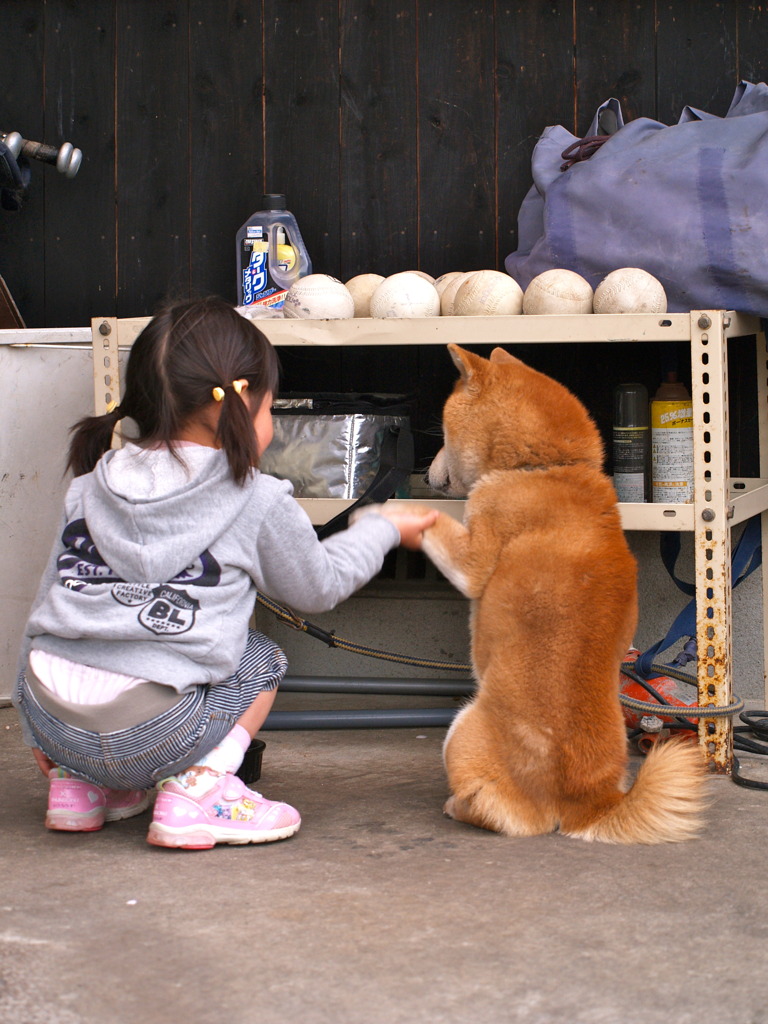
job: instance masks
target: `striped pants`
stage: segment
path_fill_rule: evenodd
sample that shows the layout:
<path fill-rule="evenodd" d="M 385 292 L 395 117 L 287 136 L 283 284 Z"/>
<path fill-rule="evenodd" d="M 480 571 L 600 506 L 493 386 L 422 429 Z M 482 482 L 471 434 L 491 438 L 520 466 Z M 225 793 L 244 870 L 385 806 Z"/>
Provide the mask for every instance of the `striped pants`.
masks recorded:
<path fill-rule="evenodd" d="M 175 699 L 171 693 L 171 705 L 139 724 L 99 732 L 85 727 L 75 705 L 71 714 L 66 713 L 29 678 L 22 678 L 19 693 L 19 711 L 25 716 L 39 748 L 58 765 L 78 776 L 100 785 L 116 789 L 148 789 L 164 778 L 177 773 L 194 764 L 217 745 L 261 692 L 275 689 L 287 671 L 287 661 L 283 652 L 273 641 L 254 630 L 249 630 L 245 652 L 234 675 L 218 685 L 203 685 Z M 109 706 L 100 706 L 100 714 L 109 719 Z M 118 699 L 123 705 L 130 695 L 129 691 Z M 169 688 L 154 686 L 160 692 Z"/>

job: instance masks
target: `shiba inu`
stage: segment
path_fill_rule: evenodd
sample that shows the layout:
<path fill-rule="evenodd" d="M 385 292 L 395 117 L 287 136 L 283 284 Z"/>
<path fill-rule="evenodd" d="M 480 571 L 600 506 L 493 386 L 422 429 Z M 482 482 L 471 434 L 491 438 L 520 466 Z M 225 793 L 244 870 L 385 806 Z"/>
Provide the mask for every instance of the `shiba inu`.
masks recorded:
<path fill-rule="evenodd" d="M 599 432 L 581 402 L 560 384 L 497 347 L 488 360 L 454 345 L 447 346 L 461 375 L 443 410 L 444 443 L 426 475 L 432 489 L 467 500 L 463 524 L 443 513 L 424 536 L 423 551 L 471 603 L 472 662 L 478 693 L 456 716 L 445 739 L 444 758 L 451 793 L 444 810 L 455 819 L 515 837 L 558 831 L 584 839 L 615 843 L 654 843 L 689 839 L 702 827 L 706 766 L 696 744 L 679 740 L 656 745 L 627 789 L 628 749 L 619 696 L 619 666 L 632 642 L 637 617 L 636 564 L 625 540 L 612 482 L 603 472 L 603 447 Z"/>

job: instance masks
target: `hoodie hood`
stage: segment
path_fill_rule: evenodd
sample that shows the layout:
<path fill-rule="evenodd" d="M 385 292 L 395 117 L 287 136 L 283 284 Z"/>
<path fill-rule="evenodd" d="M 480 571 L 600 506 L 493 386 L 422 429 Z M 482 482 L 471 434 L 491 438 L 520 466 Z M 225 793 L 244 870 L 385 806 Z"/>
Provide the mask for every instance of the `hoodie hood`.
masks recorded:
<path fill-rule="evenodd" d="M 93 470 L 91 487 L 83 489 L 83 509 L 90 536 L 101 557 L 114 572 L 126 581 L 159 582 L 170 580 L 198 562 L 202 553 L 229 528 L 249 502 L 250 483 L 240 486 L 233 481 L 224 451 L 193 444 L 179 445 L 175 456 L 165 447 L 146 449 L 127 443 L 124 448 L 106 453 Z"/>

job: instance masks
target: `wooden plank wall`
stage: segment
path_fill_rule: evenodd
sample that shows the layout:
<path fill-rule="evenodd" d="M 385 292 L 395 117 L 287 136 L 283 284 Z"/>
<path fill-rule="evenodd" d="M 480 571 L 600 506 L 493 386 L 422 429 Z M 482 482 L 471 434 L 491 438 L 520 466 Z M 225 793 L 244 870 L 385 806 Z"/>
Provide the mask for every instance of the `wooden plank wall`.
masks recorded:
<path fill-rule="evenodd" d="M 164 296 L 212 293 L 235 299 L 234 235 L 266 191 L 285 191 L 317 269 L 345 280 L 359 272 L 422 269 L 434 275 L 453 269 L 499 268 L 516 245 L 516 213 L 531 182 L 530 157 L 538 134 L 548 124 L 560 123 L 577 134 L 586 133 L 598 103 L 613 95 L 621 100 L 626 119 L 644 115 L 674 124 L 686 104 L 724 115 L 738 80 L 762 81 L 767 71 L 768 8 L 762 3 L 732 0 L 351 0 L 0 0 L 0 129 L 54 144 L 67 140 L 84 150 L 84 163 L 76 179 L 66 181 L 51 168 L 33 165 L 29 203 L 19 214 L 0 211 L 0 269 L 29 327 L 83 325 L 94 315 L 134 316 L 150 313 Z M 406 352 L 397 368 L 379 352 L 304 357 L 301 374 L 318 388 L 371 386 L 401 390 L 406 375 L 444 394 L 453 371 Z M 585 367 L 585 352 L 549 355 L 564 373 Z M 597 402 L 598 420 L 610 413 Z"/>

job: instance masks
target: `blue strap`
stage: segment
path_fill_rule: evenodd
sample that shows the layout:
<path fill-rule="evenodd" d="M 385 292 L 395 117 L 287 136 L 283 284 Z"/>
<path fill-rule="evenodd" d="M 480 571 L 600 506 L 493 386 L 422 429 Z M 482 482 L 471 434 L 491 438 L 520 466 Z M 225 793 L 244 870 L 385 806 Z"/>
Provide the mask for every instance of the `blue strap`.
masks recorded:
<path fill-rule="evenodd" d="M 656 678 L 659 674 L 651 670 L 657 653 L 666 649 L 683 637 L 696 637 L 696 606 L 694 597 L 682 610 L 675 619 L 664 638 L 649 648 L 638 657 L 634 666 L 639 675 L 646 679 Z M 749 520 L 732 554 L 732 584 L 734 588 L 760 566 L 762 561 L 761 540 L 761 516 L 757 515 Z M 679 579 L 674 572 L 676 562 L 680 549 L 680 539 L 677 533 L 662 533 L 660 546 L 662 559 L 671 577 L 679 588 L 687 594 L 695 594 L 695 585 Z M 684 662 L 694 659 L 689 649 L 684 656 Z"/>

